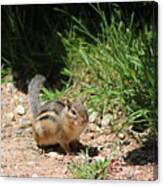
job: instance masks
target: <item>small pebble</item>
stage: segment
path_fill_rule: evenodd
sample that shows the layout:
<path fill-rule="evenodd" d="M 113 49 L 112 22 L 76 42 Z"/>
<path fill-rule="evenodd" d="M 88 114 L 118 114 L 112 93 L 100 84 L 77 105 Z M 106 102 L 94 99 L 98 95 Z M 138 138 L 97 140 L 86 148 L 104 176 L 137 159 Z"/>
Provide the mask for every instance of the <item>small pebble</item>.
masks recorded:
<path fill-rule="evenodd" d="M 98 155 L 100 156 L 95 156 L 93 159 L 97 161 L 105 161 L 105 157 Z"/>
<path fill-rule="evenodd" d="M 115 113 L 114 112 L 113 117 L 114 120 L 118 119 L 118 117 L 117 113 Z"/>
<path fill-rule="evenodd" d="M 63 160 L 63 158 L 64 156 L 59 154 L 56 152 L 50 152 L 46 154 L 48 157 L 55 158 L 59 160 Z"/>
<path fill-rule="evenodd" d="M 102 126 L 108 126 L 113 119 L 113 115 L 111 114 L 107 114 L 103 116 L 102 123 L 101 121 Z"/>
<path fill-rule="evenodd" d="M 7 86 L 8 93 L 12 94 L 13 92 L 14 87 L 13 83 L 8 83 Z"/>
<path fill-rule="evenodd" d="M 20 122 L 21 128 L 27 128 L 31 127 L 32 124 L 30 120 L 22 118 L 21 120 L 20 118 Z"/>
<path fill-rule="evenodd" d="M 28 129 L 27 127 L 25 131 L 31 134 L 32 134 L 32 128 L 30 126 Z"/>
<path fill-rule="evenodd" d="M 62 171 L 63 174 L 66 174 L 68 172 L 67 168 L 63 168 Z"/>
<path fill-rule="evenodd" d="M 97 148 L 99 152 L 100 151 L 103 150 L 104 147 L 99 145 Z"/>
<path fill-rule="evenodd" d="M 22 129 L 18 128 L 15 129 L 15 134 L 20 135 L 22 133 Z"/>
<path fill-rule="evenodd" d="M 123 133 L 119 133 L 118 136 L 119 139 L 124 140 L 125 139 L 125 135 Z"/>
<path fill-rule="evenodd" d="M 48 157 L 52 157 L 55 158 L 59 155 L 55 152 L 50 152 L 46 154 Z"/>
<path fill-rule="evenodd" d="M 99 113 L 97 112 L 92 112 L 94 113 L 90 114 L 89 119 L 89 121 L 93 123 L 94 122 L 95 122 L 98 117 Z"/>
<path fill-rule="evenodd" d="M 18 105 L 16 108 L 16 113 L 19 115 L 24 115 L 25 114 L 25 110 L 23 106 L 22 105 Z"/>
<path fill-rule="evenodd" d="M 5 118 L 6 116 L 7 121 L 14 121 L 15 119 L 15 117 L 13 113 L 11 112 L 7 113 L 5 113 Z"/>
<path fill-rule="evenodd" d="M 61 161 L 62 159 L 63 161 L 64 156 L 65 155 L 58 155 L 57 159 Z"/>

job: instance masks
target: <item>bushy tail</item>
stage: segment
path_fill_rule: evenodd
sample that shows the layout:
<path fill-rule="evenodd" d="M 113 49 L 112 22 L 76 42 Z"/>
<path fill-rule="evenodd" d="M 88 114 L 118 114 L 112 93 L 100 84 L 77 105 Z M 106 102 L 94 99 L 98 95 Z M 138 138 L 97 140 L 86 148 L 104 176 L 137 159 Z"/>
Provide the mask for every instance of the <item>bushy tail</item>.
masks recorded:
<path fill-rule="evenodd" d="M 40 90 L 42 86 L 45 81 L 45 77 L 41 75 L 36 75 L 31 81 L 28 87 L 28 98 L 29 104 L 33 117 L 36 117 L 40 110 L 41 104 L 39 98 L 39 96 Z"/>

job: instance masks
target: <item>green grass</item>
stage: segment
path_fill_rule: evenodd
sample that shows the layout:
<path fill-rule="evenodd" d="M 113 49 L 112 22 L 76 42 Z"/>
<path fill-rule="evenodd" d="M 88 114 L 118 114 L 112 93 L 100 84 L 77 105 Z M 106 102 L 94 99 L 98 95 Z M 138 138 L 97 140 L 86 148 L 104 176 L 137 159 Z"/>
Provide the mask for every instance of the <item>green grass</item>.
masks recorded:
<path fill-rule="evenodd" d="M 71 173 L 73 177 L 73 178 L 80 179 L 107 179 L 108 177 L 108 164 L 109 164 L 108 160 L 104 159 L 91 160 L 86 152 L 82 152 L 81 155 L 82 157 L 83 155 L 83 159 L 82 163 L 72 161 L 68 167 L 68 169 Z"/>
<path fill-rule="evenodd" d="M 156 35 L 152 27 L 145 25 L 143 29 L 139 32 L 136 31 L 133 24 L 134 14 L 131 15 L 130 20 L 127 26 L 120 20 L 113 16 L 110 24 L 107 23 L 105 15 L 100 9 L 93 7 L 101 17 L 101 32 L 95 37 L 91 34 L 87 28 L 83 25 L 81 21 L 77 20 L 73 17 L 71 18 L 75 21 L 75 25 L 69 31 L 66 36 L 60 35 L 67 52 L 67 57 L 65 60 L 67 66 L 62 73 L 69 76 L 72 81 L 73 97 L 84 97 L 87 101 L 88 108 L 89 108 L 93 111 L 99 111 L 102 115 L 108 112 L 113 112 L 117 108 L 125 114 L 127 118 L 121 124 L 120 131 L 123 127 L 127 127 L 130 125 L 135 125 L 142 129 L 147 127 L 156 128 L 157 120 L 156 95 L 157 97 L 156 80 L 156 69 L 157 63 L 155 53 L 154 42 Z M 84 34 L 85 37 L 81 37 L 80 33 Z M 116 121 L 112 124 L 115 125 Z"/>
<path fill-rule="evenodd" d="M 107 179 L 108 175 L 108 162 L 105 160 L 95 160 L 91 162 L 78 163 L 72 162 L 71 162 L 68 169 L 72 173 L 73 177 L 73 178 L 80 179 Z"/>

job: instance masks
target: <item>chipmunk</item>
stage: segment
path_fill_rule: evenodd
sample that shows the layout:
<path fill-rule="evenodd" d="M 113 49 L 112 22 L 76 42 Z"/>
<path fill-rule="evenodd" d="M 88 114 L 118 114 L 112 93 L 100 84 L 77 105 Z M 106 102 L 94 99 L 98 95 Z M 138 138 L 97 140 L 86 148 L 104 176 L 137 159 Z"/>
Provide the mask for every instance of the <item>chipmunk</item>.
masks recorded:
<path fill-rule="evenodd" d="M 32 130 L 33 128 L 33 135 L 38 147 L 40 147 L 57 144 L 58 143 L 63 148 L 66 153 L 71 153 L 70 143 L 73 141 L 78 140 L 78 139 L 80 135 L 86 127 L 88 123 L 88 116 L 86 110 L 86 109 L 81 101 L 77 101 L 70 103 L 71 102 L 64 103 L 63 101 L 59 100 L 53 101 L 49 101 L 41 105 L 39 98 L 40 89 L 45 81 L 45 77 L 41 75 L 36 75 L 31 81 L 28 87 L 28 96 L 29 104 L 33 117 Z"/>

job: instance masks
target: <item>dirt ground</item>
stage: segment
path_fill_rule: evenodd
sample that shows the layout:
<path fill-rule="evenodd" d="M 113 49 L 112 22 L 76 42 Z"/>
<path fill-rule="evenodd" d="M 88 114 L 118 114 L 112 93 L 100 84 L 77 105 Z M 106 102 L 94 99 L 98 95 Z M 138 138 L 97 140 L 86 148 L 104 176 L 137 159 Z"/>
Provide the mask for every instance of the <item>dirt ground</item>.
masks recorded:
<path fill-rule="evenodd" d="M 54 150 L 50 150 L 44 154 L 41 155 L 32 136 L 32 132 L 30 124 L 30 113 L 27 101 L 27 95 L 17 90 L 11 83 L 1 85 L 1 156 L 1 176 L 28 177 L 43 177 L 66 178 L 73 178 L 67 167 L 71 161 L 78 161 L 82 158 L 80 154 L 70 155 L 65 155 Z M 90 123 L 87 129 L 81 136 L 81 143 L 90 146 L 93 152 L 90 158 L 94 159 L 104 157 L 112 161 L 108 166 L 108 179 L 120 179 L 143 180 L 152 180 L 156 179 L 157 169 L 157 165 L 152 161 L 148 161 L 152 159 L 148 158 L 148 154 L 140 146 L 136 140 L 130 136 L 124 135 L 117 135 L 111 131 L 110 127 L 105 127 L 98 129 L 94 123 Z M 127 160 L 130 154 L 131 161 L 135 157 L 141 161 L 133 162 L 135 161 L 129 163 Z"/>

